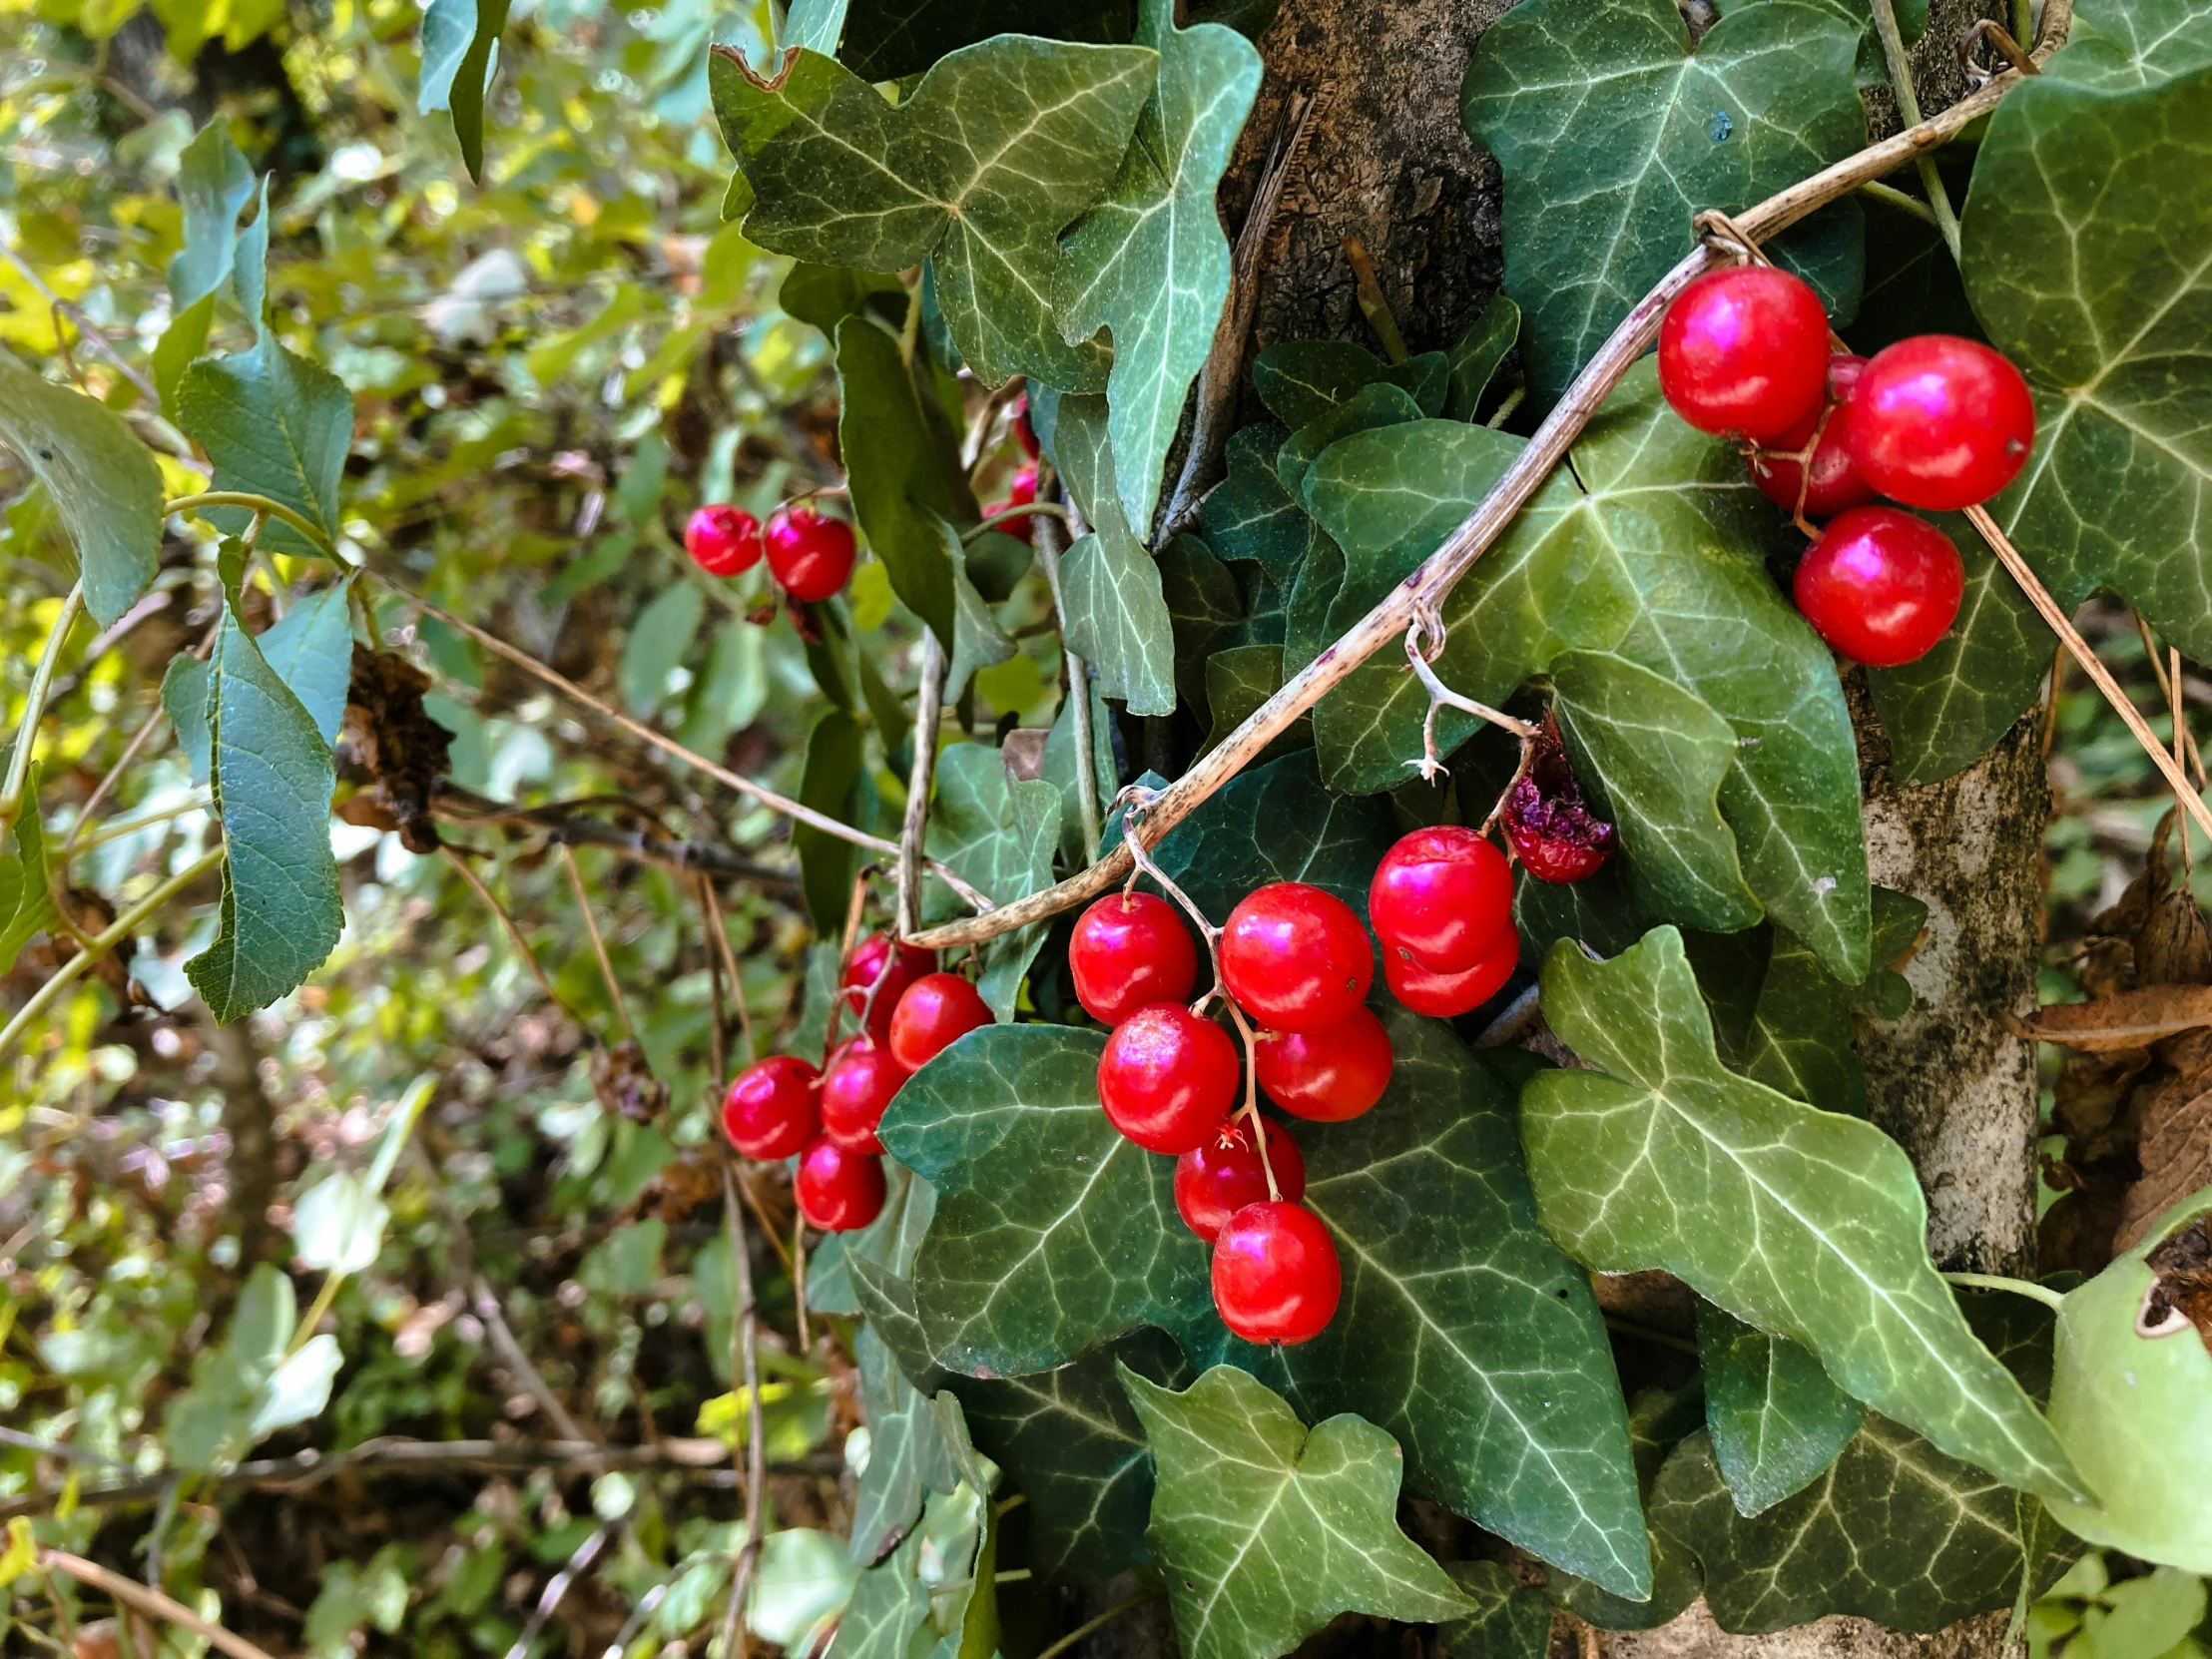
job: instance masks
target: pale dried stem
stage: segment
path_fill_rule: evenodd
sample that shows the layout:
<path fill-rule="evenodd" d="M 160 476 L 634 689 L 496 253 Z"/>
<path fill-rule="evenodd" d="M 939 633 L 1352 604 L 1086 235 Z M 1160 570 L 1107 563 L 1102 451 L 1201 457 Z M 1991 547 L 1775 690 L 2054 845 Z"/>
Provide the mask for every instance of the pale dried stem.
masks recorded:
<path fill-rule="evenodd" d="M 1077 755 L 1076 774 L 1078 809 L 1086 855 L 1095 855 L 1103 821 L 1094 762 L 1094 736 L 1088 668 L 1081 656 L 1066 645 L 1060 583 L 1061 534 L 1073 535 L 1073 512 L 1061 520 L 1043 519 L 1038 524 L 1035 546 L 1053 601 L 1055 620 L 1062 626 L 1062 649 L 1069 696 L 1074 700 L 1071 707 L 1072 734 Z M 1058 481 L 1048 465 L 1040 465 L 1038 485 L 1039 496 L 1058 491 Z"/>
<path fill-rule="evenodd" d="M 1428 559 L 1160 796 L 1145 818 L 1145 837 L 1155 843 L 1224 786 L 1374 653 L 1402 635 L 1420 604 L 1436 607 L 1548 477 L 1613 388 L 1650 346 L 1667 303 L 1712 263 L 1715 253 L 1701 244 L 1684 257 L 1630 312 L 1582 370 L 1496 485 Z M 1733 218 L 1754 237 L 1770 237 L 1846 193 L 1934 148 L 1993 108 L 2020 78 L 2009 71 L 1939 114 L 1830 167 Z M 1050 888 L 981 915 L 934 927 L 912 941 L 933 949 L 972 945 L 1059 913 L 1107 891 L 1130 871 L 1134 829 L 1114 851 Z"/>
<path fill-rule="evenodd" d="M 751 1014 L 744 991 L 738 960 L 729 939 L 724 915 L 713 879 L 703 874 L 699 877 L 711 941 L 728 979 L 746 1061 L 750 1063 L 755 1057 L 755 1037 Z"/>
<path fill-rule="evenodd" d="M 742 1621 L 744 1602 L 762 1545 L 766 1466 L 764 1416 L 759 1384 L 756 1302 L 733 1151 L 724 1147 L 722 1168 L 728 1244 L 733 1258 L 737 1304 L 734 1332 L 733 1380 L 741 1382 L 747 1396 L 748 1428 L 744 1539 L 733 1563 L 732 1588 L 724 1623 L 721 1651 L 725 1659 L 743 1659 L 751 1645 Z"/>
<path fill-rule="evenodd" d="M 870 880 L 877 871 L 873 864 L 856 873 L 848 897 L 848 903 L 840 933 L 836 990 L 830 1001 L 825 1022 L 824 1065 L 834 1050 L 846 1001 L 844 980 L 850 964 L 864 910 Z M 861 1028 L 865 1029 L 864 1011 Z"/>
<path fill-rule="evenodd" d="M 273 1659 L 267 1651 L 218 1624 L 211 1623 L 162 1592 L 140 1584 L 82 1557 L 49 1548 L 40 1550 L 36 1564 L 43 1570 L 58 1572 L 105 1592 L 119 1602 L 184 1629 L 235 1659 Z"/>
<path fill-rule="evenodd" d="M 896 921 L 898 938 L 905 939 L 919 931 L 921 912 L 921 867 L 947 665 L 944 649 L 931 629 L 923 628 L 920 644 L 917 694 L 907 798 L 897 853 L 896 884 Z"/>
<path fill-rule="evenodd" d="M 440 849 L 449 863 L 500 921 L 516 951 L 520 954 L 553 1007 L 578 1025 L 582 1024 L 561 999 L 511 914 L 472 868 L 464 854 L 449 843 L 441 842 Z"/>
<path fill-rule="evenodd" d="M 559 1606 L 576 1577 L 587 1570 L 604 1548 L 612 1533 L 612 1523 L 604 1523 L 587 1536 L 558 1571 L 548 1581 L 529 1617 L 513 1645 L 507 1650 L 506 1659 L 525 1659 L 543 1626 Z"/>
<path fill-rule="evenodd" d="M 479 1272 L 472 1275 L 469 1297 L 473 1313 L 484 1326 L 495 1351 L 520 1385 L 528 1392 L 564 1441 L 595 1443 L 601 1436 L 587 1433 L 553 1391 L 508 1325 L 497 1296 L 488 1280 Z"/>
<path fill-rule="evenodd" d="M 806 1280 L 807 1260 L 805 1239 L 807 1224 L 804 1213 L 800 1212 L 795 1217 L 793 1237 L 788 1259 L 793 1277 L 798 1337 L 801 1356 L 811 1356 L 812 1348 L 806 1296 L 807 1292 Z"/>
<path fill-rule="evenodd" d="M 2182 682 L 2177 668 L 2170 678 L 2161 665 L 2160 652 L 2148 624 L 2137 614 L 2135 623 L 2153 673 L 2157 678 L 2161 695 L 2167 699 L 2174 712 L 2177 740 L 2185 742 L 2187 761 L 2192 778 L 2200 791 L 2206 786 L 2207 776 L 2193 732 L 2188 731 L 2184 715 Z"/>
<path fill-rule="evenodd" d="M 1524 773 L 1530 746 L 1539 731 L 1535 726 L 1450 690 L 1430 666 L 1447 641 L 1444 626 L 1432 606 L 1417 608 L 1404 636 L 1404 647 L 1409 666 L 1426 691 L 1429 701 L 1422 728 L 1423 754 L 1419 760 L 1405 763 L 1418 771 L 1424 783 L 1432 784 L 1447 771 L 1436 750 L 1435 723 L 1441 708 L 1452 707 L 1515 735 L 1522 745 Z"/>
<path fill-rule="evenodd" d="M 563 862 L 608 992 L 626 1037 L 635 1041 L 636 1030 L 587 892 L 573 848 L 565 842 L 558 843 Z"/>
<path fill-rule="evenodd" d="M 1024 382 L 1016 377 L 990 393 L 970 424 L 961 446 L 960 463 L 963 473 L 973 475 L 985 452 L 986 442 L 1001 410 L 1023 390 Z"/>
<path fill-rule="evenodd" d="M 61 653 L 83 607 L 82 584 L 72 587 L 50 631 L 28 691 L 26 706 L 9 761 L 4 785 L 0 785 L 0 833 L 10 828 L 23 808 L 23 794 L 47 700 Z"/>

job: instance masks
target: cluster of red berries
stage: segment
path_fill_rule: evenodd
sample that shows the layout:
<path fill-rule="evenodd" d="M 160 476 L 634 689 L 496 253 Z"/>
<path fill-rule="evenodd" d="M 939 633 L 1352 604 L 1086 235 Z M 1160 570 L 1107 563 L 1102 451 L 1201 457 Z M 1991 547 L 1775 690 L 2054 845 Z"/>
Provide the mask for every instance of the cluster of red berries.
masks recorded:
<path fill-rule="evenodd" d="M 748 570 L 765 556 L 774 579 L 793 599 L 810 602 L 829 599 L 843 588 L 855 564 L 856 544 L 852 528 L 841 519 L 826 516 L 804 503 L 782 507 L 772 514 L 765 529 L 752 514 L 725 502 L 698 507 L 687 523 L 684 546 L 696 564 L 711 576 L 730 577 Z"/>
<path fill-rule="evenodd" d="M 1744 438 L 1757 487 L 1798 517 L 1829 520 L 1797 568 L 1793 597 L 1822 640 L 1849 658 L 1878 667 L 1900 666 L 1924 655 L 1951 627 L 1963 592 L 1963 566 L 1954 544 L 1928 521 L 1874 500 L 1879 496 L 1924 510 L 1956 510 L 1980 504 L 2003 488 L 2026 461 L 2035 431 L 2032 397 L 2018 369 L 1990 347 L 1958 336 L 1930 334 L 1900 340 L 1867 359 L 1831 347 L 1827 318 L 1816 292 L 1800 278 L 1770 267 L 1747 266 L 1706 274 L 1688 284 L 1661 320 L 1658 363 L 1661 390 L 1677 413 L 1700 430 Z"/>
<path fill-rule="evenodd" d="M 886 1190 L 879 1157 L 884 1150 L 877 1133 L 884 1111 L 907 1077 L 968 1031 L 991 1023 L 991 1013 L 974 987 L 958 975 L 936 971 L 930 953 L 873 934 L 854 950 L 842 976 L 839 1005 L 861 1019 L 862 1031 L 830 1053 L 824 1070 L 795 1055 L 775 1055 L 747 1067 L 731 1084 L 723 1105 L 723 1128 L 732 1145 L 746 1157 L 774 1160 L 799 1156 L 794 1192 L 807 1223 L 828 1232 L 864 1228 L 881 1212 Z"/>
<path fill-rule="evenodd" d="M 986 520 L 1021 506 L 1035 503 L 1038 480 L 1039 442 L 1028 417 L 1026 394 L 1016 398 L 1011 411 L 1010 427 L 1026 460 L 1010 478 L 1006 497 L 985 504 L 981 510 Z M 1006 533 L 1026 542 L 1033 542 L 1035 520 L 1033 516 L 1026 516 L 999 527 Z"/>

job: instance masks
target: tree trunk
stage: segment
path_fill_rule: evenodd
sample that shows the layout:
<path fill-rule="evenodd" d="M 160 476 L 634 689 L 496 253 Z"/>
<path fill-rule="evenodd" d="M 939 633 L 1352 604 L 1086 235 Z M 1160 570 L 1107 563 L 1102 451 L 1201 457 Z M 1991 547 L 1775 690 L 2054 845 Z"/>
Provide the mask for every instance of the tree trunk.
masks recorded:
<path fill-rule="evenodd" d="M 1384 297 L 1413 351 L 1447 346 L 1480 311 L 1500 281 L 1500 178 L 1494 161 L 1464 135 L 1457 90 L 1479 33 L 1508 8 L 1504 0 L 1288 0 L 1260 46 L 1269 72 L 1223 199 L 1229 224 L 1240 223 L 1288 97 L 1312 92 L 1319 102 L 1265 245 L 1249 355 L 1275 340 L 1339 336 L 1376 344 L 1361 310 L 1345 238 L 1358 238 L 1374 261 Z M 1864 1029 L 1858 1042 L 1877 1122 L 1911 1152 L 1930 1200 L 1932 1252 L 1947 1266 L 2019 1273 L 2032 1265 L 2036 1092 L 2032 1050 L 2003 1033 L 1998 1013 L 2032 1001 L 2039 903 L 2038 854 L 2048 802 L 2034 720 L 2026 720 L 1980 763 L 1940 785 L 1899 789 L 1889 782 L 1887 740 L 1864 714 L 1860 722 L 1873 878 L 1930 904 L 1931 926 L 1907 970 L 1917 1005 L 1903 1020 Z M 1718 1631 L 1701 1601 L 1667 1628 L 1641 1634 L 1596 1632 L 1596 1650 L 1617 1659 L 1805 1659 L 1846 1654 L 1901 1659 L 1981 1659 L 2007 1652 L 2001 1612 L 1920 1638 L 1841 1616 L 1766 1637 L 1736 1637 Z M 1935 0 L 1935 19 L 1915 54 L 1924 109 L 1941 108 L 1963 89 L 1949 43 L 1983 7 L 1966 0 Z M 1886 96 L 1870 110 L 1879 132 L 1896 124 Z M 1559 1651 L 1592 1650 L 1561 1621 Z"/>

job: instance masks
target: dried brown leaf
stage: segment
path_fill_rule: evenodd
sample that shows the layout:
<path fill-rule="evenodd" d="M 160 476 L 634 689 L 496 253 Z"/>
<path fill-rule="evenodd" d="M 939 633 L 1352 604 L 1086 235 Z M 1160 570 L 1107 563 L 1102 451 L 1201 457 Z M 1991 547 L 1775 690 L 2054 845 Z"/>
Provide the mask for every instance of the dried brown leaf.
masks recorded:
<path fill-rule="evenodd" d="M 2114 1241 L 2115 1252 L 2131 1249 L 2163 1212 L 2190 1194 L 2212 1183 L 2212 1088 L 2191 1094 L 2169 1091 L 2153 1102 L 2144 1117 L 2138 1152 L 2142 1173 L 2126 1193 Z M 2212 1310 L 2212 1279 L 2207 1279 L 2206 1306 Z"/>
<path fill-rule="evenodd" d="M 2212 1025 L 2212 986 L 2192 984 L 2154 984 L 2087 1002 L 2044 1005 L 2032 1021 L 2007 1020 L 2014 1035 L 2090 1052 L 2106 1052 L 2139 1047 L 2193 1028 Z"/>
<path fill-rule="evenodd" d="M 372 779 L 375 797 L 397 826 L 403 845 L 419 855 L 434 852 L 441 843 L 430 809 L 437 780 L 448 770 L 452 734 L 425 714 L 422 697 L 432 684 L 428 676 L 395 653 L 370 651 L 354 644 L 342 735 L 352 761 Z"/>

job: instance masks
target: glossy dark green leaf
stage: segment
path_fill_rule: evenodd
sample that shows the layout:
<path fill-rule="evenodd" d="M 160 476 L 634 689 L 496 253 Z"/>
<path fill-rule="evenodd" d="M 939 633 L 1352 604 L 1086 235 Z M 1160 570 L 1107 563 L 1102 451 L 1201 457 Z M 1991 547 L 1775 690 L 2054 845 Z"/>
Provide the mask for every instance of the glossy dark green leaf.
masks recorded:
<path fill-rule="evenodd" d="M 928 1490 L 951 1491 L 961 1478 L 945 1441 L 933 1400 L 910 1382 L 874 1329 L 863 1325 L 853 1347 L 869 1433 L 869 1458 L 856 1490 L 849 1540 L 850 1557 L 857 1565 L 870 1565 L 896 1546 L 917 1518 Z"/>
<path fill-rule="evenodd" d="M 1177 687 L 1181 703 L 1203 720 L 1208 718 L 1206 697 L 1210 660 L 1244 622 L 1243 594 L 1235 578 L 1199 537 L 1179 534 L 1161 550 L 1157 562 L 1174 641 Z"/>
<path fill-rule="evenodd" d="M 61 917 L 52 897 L 43 827 L 37 807 L 42 768 L 35 762 L 27 769 L 23 799 L 25 806 L 13 824 L 11 849 L 0 853 L 0 974 L 12 969 L 23 945 L 34 935 L 55 926 Z"/>
<path fill-rule="evenodd" d="M 1283 647 L 1279 645 L 1247 645 L 1216 652 L 1205 662 L 1206 702 L 1212 721 L 1205 748 L 1216 748 L 1283 685 Z M 1311 719 L 1303 718 L 1270 745 L 1262 755 L 1267 760 L 1312 743 Z"/>
<path fill-rule="evenodd" d="M 1738 1513 L 1754 1516 L 1800 1491 L 1830 1465 L 1864 1420 L 1866 1409 L 1831 1381 L 1816 1359 L 1798 1344 L 1758 1332 L 1710 1304 L 1699 1303 L 1698 1351 L 1704 1374 L 1706 1418 L 1716 1458 Z"/>
<path fill-rule="evenodd" d="M 1444 1652 L 1454 1659 L 1546 1659 L 1553 1612 L 1541 1590 L 1521 1584 L 1505 1566 L 1493 1560 L 1447 1562 L 1445 1569 L 1459 1592 L 1473 1604 L 1474 1612 L 1440 1625 L 1437 1635 Z"/>
<path fill-rule="evenodd" d="M 1570 944 L 1555 946 L 1544 965 L 1541 998 L 1552 1029 L 1595 1070 L 1540 1074 L 1522 1092 L 1522 1134 L 1545 1228 L 1580 1261 L 1603 1273 L 1663 1267 L 1740 1319 L 1803 1343 L 1852 1394 L 1907 1421 L 1952 1454 L 1969 1457 L 2015 1484 L 2065 1500 L 2081 1484 L 2062 1447 L 2015 1382 L 1973 1337 L 1926 1253 L 1927 1205 L 1904 1150 L 1866 1122 L 1809 1108 L 1724 1069 L 1678 932 L 1660 927 L 1618 958 L 1592 963 Z"/>
<path fill-rule="evenodd" d="M 833 339 L 838 324 L 848 315 L 864 311 L 895 327 L 903 319 L 907 301 L 904 287 L 895 276 L 859 271 L 844 267 L 798 263 L 786 275 L 779 290 L 778 303 L 783 310 Z"/>
<path fill-rule="evenodd" d="M 335 782 L 331 751 L 300 701 L 270 666 L 233 611 L 227 610 L 209 664 L 207 708 L 211 738 L 211 781 L 226 847 L 219 933 L 209 948 L 186 963 L 185 973 L 219 1020 L 226 1022 L 268 1005 L 299 985 L 337 943 L 343 920 L 329 837 L 329 809 Z"/>
<path fill-rule="evenodd" d="M 852 1262 L 863 1259 L 879 1265 L 889 1277 L 903 1277 L 910 1272 L 912 1257 L 934 1211 L 935 1195 L 931 1186 L 894 1161 L 886 1165 L 886 1200 L 875 1220 L 857 1232 L 829 1235 L 811 1252 L 807 1272 L 807 1303 L 815 1312 L 861 1315 L 849 1272 Z M 818 1028 L 807 1041 L 797 1033 L 788 1045 L 788 1051 L 821 1050 L 823 1036 Z M 828 952 L 833 972 L 835 948 L 832 943 Z"/>
<path fill-rule="evenodd" d="M 1339 408 L 1367 385 L 1386 381 L 1409 393 L 1422 415 L 1443 414 L 1450 378 L 1450 360 L 1442 353 L 1428 352 L 1393 365 L 1355 342 L 1342 340 L 1298 340 L 1274 343 L 1256 355 L 1252 370 L 1254 387 L 1269 411 L 1295 432 Z"/>
<path fill-rule="evenodd" d="M 1702 1580 L 1694 1556 L 1672 1536 L 1648 1526 L 1646 1532 L 1651 1560 L 1649 1595 L 1632 1600 L 1601 1584 L 1554 1566 L 1547 1569 L 1544 1588 L 1547 1598 L 1590 1625 L 1609 1630 L 1651 1630 L 1669 1624 L 1698 1594 Z M 1679 1389 L 1643 1388 L 1629 1401 L 1627 1417 L 1637 1484 L 1648 1506 L 1649 1493 L 1669 1453 L 1701 1420 L 1699 1390 L 1694 1383 Z"/>
<path fill-rule="evenodd" d="M 103 628 L 119 620 L 152 581 L 159 554 L 164 493 L 153 456 L 120 415 L 88 395 L 44 379 L 8 351 L 0 350 L 0 439 L 44 486 L 77 552 L 86 608 Z"/>
<path fill-rule="evenodd" d="M 1132 715 L 1166 715 L 1175 710 L 1173 625 L 1162 590 L 1160 571 L 1145 542 L 1148 526 L 1132 526 L 1121 508 L 1105 398 L 1067 395 L 1059 400 L 1055 432 L 1055 448 L 1070 497 L 1092 527 L 1062 558 L 1060 590 L 1065 643 L 1097 672 L 1100 695 L 1124 701 Z"/>
<path fill-rule="evenodd" d="M 1367 891 L 1376 863 L 1397 835 L 1386 802 L 1342 796 L 1323 789 L 1311 751 L 1302 751 L 1244 773 L 1168 834 L 1153 851 L 1157 863 L 1210 916 L 1221 920 L 1251 889 L 1273 880 L 1302 881 L 1331 891 L 1365 914 Z"/>
<path fill-rule="evenodd" d="M 1864 147 L 1868 129 L 1853 71 L 1861 32 L 1829 7 L 1789 0 L 1732 8 L 1692 49 L 1686 21 L 1670 0 L 1531 0 L 1482 33 L 1462 87 L 1461 112 L 1469 132 L 1498 158 L 1504 177 L 1505 290 L 1524 311 L 1523 357 L 1532 394 L 1547 405 L 1639 298 L 1690 249 L 1692 217 L 1709 208 L 1738 212 Z M 1847 201 L 1770 244 L 1769 252 L 1815 283 L 1832 314 L 1847 321 L 1858 301 L 1863 267 L 1858 205 Z"/>
<path fill-rule="evenodd" d="M 1065 236 L 1053 295 L 1064 338 L 1080 341 L 1107 327 L 1112 336 L 1109 431 L 1122 510 L 1131 523 L 1149 527 L 1158 498 L 1165 456 L 1182 418 L 1188 388 L 1206 360 L 1231 282 L 1230 249 L 1216 205 L 1216 190 L 1261 83 L 1262 63 L 1256 47 L 1236 31 L 1213 23 L 1178 29 L 1174 0 L 1138 0 L 1136 42 L 1159 53 L 1156 81 L 1110 190 Z"/>
<path fill-rule="evenodd" d="M 2063 54 L 2050 61 L 2049 72 L 2062 82 L 2105 90 L 2130 90 L 2163 84 L 2212 65 L 2212 10 L 2200 0 L 2089 0 L 2076 9 Z"/>
<path fill-rule="evenodd" d="M 1388 1433 L 1347 1412 L 1307 1429 L 1287 1402 L 1242 1370 L 1217 1366 L 1180 1394 L 1124 1370 L 1120 1375 L 1154 1451 L 1158 1470 L 1149 1537 L 1165 1571 L 1185 1659 L 1244 1659 L 1285 1653 L 1341 1611 L 1356 1610 L 1414 1623 L 1447 1620 L 1467 1613 L 1469 1605 L 1440 1567 L 1399 1530 L 1394 1516 L 1400 1457 Z"/>
<path fill-rule="evenodd" d="M 1008 33 L 937 59 L 912 93 L 895 107 L 836 61 L 801 48 L 764 81 L 731 48 L 717 47 L 709 65 L 717 118 L 754 196 L 745 235 L 762 248 L 818 263 L 895 274 L 928 259 L 946 321 L 961 357 L 990 386 L 1029 373 L 1066 389 L 1097 389 L 1104 381 L 1103 350 L 1063 342 L 1049 303 L 1058 258 L 1057 234 L 1103 196 L 1115 177 L 1140 109 L 1153 89 L 1158 56 L 1145 48 L 1067 44 Z"/>
<path fill-rule="evenodd" d="M 808 738 L 799 797 L 802 804 L 848 824 L 855 822 L 862 804 L 862 728 L 844 711 L 829 708 L 817 721 Z M 804 825 L 794 825 L 792 838 L 801 860 L 802 889 L 816 928 L 824 937 L 834 937 L 842 926 L 858 852 L 851 842 Z"/>
<path fill-rule="evenodd" d="M 1494 294 L 1484 310 L 1447 352 L 1449 382 L 1446 404 L 1441 412 L 1454 420 L 1473 421 L 1479 406 L 1502 361 L 1518 342 L 1521 322 L 1520 307 L 1502 290 Z"/>
<path fill-rule="evenodd" d="M 1308 470 L 1322 453 L 1339 440 L 1358 433 L 1412 423 L 1422 418 L 1420 407 L 1406 389 L 1383 380 L 1355 389 L 1346 399 L 1295 430 L 1278 451 L 1276 471 L 1285 488 L 1297 494 L 1311 512 L 1312 506 L 1303 493 Z"/>
<path fill-rule="evenodd" d="M 1225 561 L 1252 561 L 1278 582 L 1286 583 L 1295 577 L 1315 542 L 1316 532 L 1313 521 L 1275 472 L 1274 461 L 1286 434 L 1264 425 L 1244 427 L 1230 437 L 1226 450 L 1227 476 L 1205 499 L 1199 525 L 1210 548 Z"/>
<path fill-rule="evenodd" d="M 955 744 L 938 757 L 934 800 L 925 840 L 926 849 L 996 903 L 1008 903 L 1050 885 L 1060 834 L 1061 798 L 1056 786 L 1039 780 L 1009 780 L 1001 751 L 982 744 Z M 997 937 L 985 948 L 978 988 L 1000 1019 L 1010 1018 L 1021 981 L 1043 939 L 1046 923 L 1037 923 Z M 931 916 L 965 913 L 965 903 L 936 883 L 929 884 Z"/>

